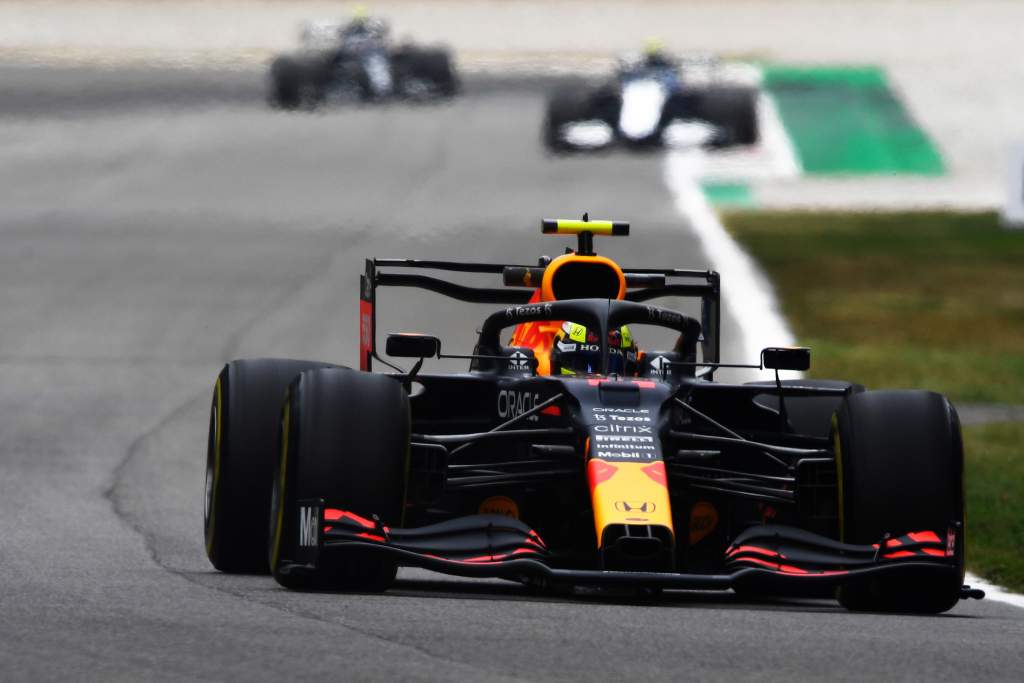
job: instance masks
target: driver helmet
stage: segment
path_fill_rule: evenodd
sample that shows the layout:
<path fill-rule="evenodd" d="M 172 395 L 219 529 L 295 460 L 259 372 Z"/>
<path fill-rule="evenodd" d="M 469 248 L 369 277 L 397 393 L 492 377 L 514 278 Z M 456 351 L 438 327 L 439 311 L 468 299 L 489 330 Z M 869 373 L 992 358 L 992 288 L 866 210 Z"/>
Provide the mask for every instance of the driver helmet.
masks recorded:
<path fill-rule="evenodd" d="M 664 43 L 659 38 L 649 38 L 644 42 L 643 49 L 643 53 L 644 63 L 648 66 L 670 66 L 672 61 L 669 55 L 666 51 Z"/>
<path fill-rule="evenodd" d="M 357 5 L 352 14 L 352 18 L 342 32 L 351 37 L 364 37 L 383 38 L 388 32 L 388 26 L 386 22 L 379 18 L 371 16 L 364 5 Z"/>
<path fill-rule="evenodd" d="M 550 354 L 551 375 L 576 375 L 599 374 L 601 370 L 601 346 L 596 333 L 592 332 L 582 325 L 566 321 L 556 333 Z M 636 376 L 638 371 L 638 355 L 637 346 L 627 325 L 609 331 L 609 374 Z"/>

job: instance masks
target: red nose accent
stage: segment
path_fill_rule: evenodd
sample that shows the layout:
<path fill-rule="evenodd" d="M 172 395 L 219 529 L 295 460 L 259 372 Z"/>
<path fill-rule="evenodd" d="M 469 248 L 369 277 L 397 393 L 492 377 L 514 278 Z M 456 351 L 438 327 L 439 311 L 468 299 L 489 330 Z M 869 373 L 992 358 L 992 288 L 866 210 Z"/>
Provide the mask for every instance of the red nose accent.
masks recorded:
<path fill-rule="evenodd" d="M 667 478 L 664 463 L 662 462 L 656 462 L 642 468 L 642 471 L 654 481 L 659 484 L 663 485 L 667 485 Z"/>
<path fill-rule="evenodd" d="M 592 490 L 601 483 L 610 479 L 617 471 L 617 467 L 605 461 L 598 459 L 591 459 L 588 464 L 588 475 L 590 486 Z"/>

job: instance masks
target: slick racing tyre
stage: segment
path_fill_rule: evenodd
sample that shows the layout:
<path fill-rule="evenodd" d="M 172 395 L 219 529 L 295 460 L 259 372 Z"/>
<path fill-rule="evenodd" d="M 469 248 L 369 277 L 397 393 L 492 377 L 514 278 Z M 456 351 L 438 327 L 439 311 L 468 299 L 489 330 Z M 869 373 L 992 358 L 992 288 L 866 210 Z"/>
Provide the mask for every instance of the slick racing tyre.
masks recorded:
<path fill-rule="evenodd" d="M 591 114 L 591 93 L 587 87 L 580 85 L 572 85 L 560 89 L 551 96 L 548 101 L 544 123 L 544 143 L 550 149 L 556 151 L 567 151 L 573 149 L 572 145 L 566 142 L 561 135 L 561 130 L 564 125 L 590 118 Z"/>
<path fill-rule="evenodd" d="M 717 142 L 717 146 L 748 145 L 755 144 L 759 139 L 757 116 L 757 90 L 750 88 L 716 88 L 696 93 L 690 101 L 690 105 L 693 109 L 691 114 L 694 118 L 705 121 L 721 129 L 724 134 Z"/>
<path fill-rule="evenodd" d="M 897 612 L 938 613 L 951 609 L 958 601 L 964 573 L 964 546 L 963 451 L 959 421 L 955 410 L 943 395 L 924 391 L 873 391 L 848 396 L 837 411 L 833 436 L 839 481 L 840 535 L 844 542 L 858 544 L 878 544 L 886 533 L 893 539 L 911 532 L 934 531 L 944 542 L 951 527 L 957 532 L 953 558 L 957 571 L 946 574 L 923 573 L 919 576 L 898 575 L 847 584 L 839 590 L 839 602 L 850 610 Z"/>
<path fill-rule="evenodd" d="M 455 95 L 459 89 L 459 85 L 450 53 L 443 49 L 426 49 L 419 50 L 415 60 L 416 70 L 418 75 L 434 85 L 438 94 L 447 97 Z"/>
<path fill-rule="evenodd" d="M 321 363 L 281 359 L 249 359 L 233 361 L 225 365 L 216 381 L 211 405 L 206 474 L 204 516 L 206 553 L 214 567 L 223 572 L 267 573 L 266 522 L 270 506 L 269 490 L 277 457 L 277 431 L 282 402 L 288 385 L 300 372 L 313 368 L 331 366 Z"/>
<path fill-rule="evenodd" d="M 282 56 L 275 59 L 271 64 L 269 78 L 269 99 L 272 104 L 284 109 L 294 110 L 303 105 L 304 94 L 308 88 L 310 78 L 304 64 L 290 56 Z"/>
<path fill-rule="evenodd" d="M 277 58 L 271 65 L 269 77 L 270 86 L 269 99 L 271 104 L 290 110 L 302 108 L 313 109 L 324 101 L 331 78 L 343 80 L 344 68 L 339 74 L 333 71 L 329 53 L 312 53 L 297 55 L 284 55 Z"/>
<path fill-rule="evenodd" d="M 273 487 L 270 523 L 270 564 L 276 581 L 287 588 L 326 589 L 374 592 L 386 590 L 395 578 L 397 567 L 395 562 L 372 550 L 333 548 L 321 554 L 315 567 L 298 566 L 294 560 L 300 549 L 300 500 L 323 500 L 325 507 L 354 513 L 366 519 L 376 518 L 382 526 L 401 526 L 405 501 L 410 437 L 410 414 L 408 396 L 400 383 L 390 377 L 345 369 L 305 371 L 291 383 L 281 417 L 281 449 Z"/>
<path fill-rule="evenodd" d="M 616 90 L 607 84 L 596 89 L 580 82 L 567 84 L 551 95 L 547 103 L 546 112 L 543 127 L 543 138 L 545 146 L 552 151 L 570 151 L 578 148 L 564 140 L 561 133 L 562 127 L 567 124 L 589 120 L 600 120 L 615 129 L 621 107 L 621 99 Z"/>
<path fill-rule="evenodd" d="M 789 423 L 796 433 L 822 437 L 829 437 L 831 433 L 833 415 L 844 398 L 839 396 L 796 396 L 786 398 L 785 402 Z M 844 389 L 848 387 L 851 394 L 863 393 L 865 389 L 862 385 L 838 380 L 804 379 L 782 380 L 783 387 L 796 386 L 835 389 Z M 758 396 L 754 401 L 775 411 L 779 410 L 779 397 L 773 393 Z M 775 381 L 756 381 L 747 384 L 770 387 L 775 387 Z"/>
<path fill-rule="evenodd" d="M 392 69 L 398 84 L 399 91 L 407 97 L 418 99 L 432 96 L 451 97 L 458 93 L 460 85 L 450 52 L 442 48 L 425 49 L 412 46 L 403 46 L 394 51 L 391 56 Z"/>

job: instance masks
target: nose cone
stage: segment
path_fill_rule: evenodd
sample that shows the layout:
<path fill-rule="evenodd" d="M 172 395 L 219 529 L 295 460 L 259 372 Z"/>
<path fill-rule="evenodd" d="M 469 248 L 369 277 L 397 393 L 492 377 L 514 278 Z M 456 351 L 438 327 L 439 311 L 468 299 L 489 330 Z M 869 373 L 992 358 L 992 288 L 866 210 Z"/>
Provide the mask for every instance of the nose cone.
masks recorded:
<path fill-rule="evenodd" d="M 622 136 L 631 141 L 638 141 L 648 138 L 657 133 L 667 95 L 666 87 L 654 79 L 642 78 L 627 82 L 623 87 L 622 104 L 619 121 L 619 131 Z"/>

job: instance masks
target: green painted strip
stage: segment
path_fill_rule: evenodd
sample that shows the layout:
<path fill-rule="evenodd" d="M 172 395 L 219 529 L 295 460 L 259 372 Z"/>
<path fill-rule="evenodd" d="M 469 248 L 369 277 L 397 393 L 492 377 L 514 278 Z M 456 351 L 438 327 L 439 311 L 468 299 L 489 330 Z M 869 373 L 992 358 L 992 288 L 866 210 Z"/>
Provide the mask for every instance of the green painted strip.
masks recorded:
<path fill-rule="evenodd" d="M 805 67 L 778 65 L 766 65 L 763 71 L 764 86 L 770 88 L 798 84 L 830 87 L 843 86 L 878 88 L 888 88 L 888 82 L 882 69 L 876 66 L 823 66 Z"/>
<path fill-rule="evenodd" d="M 764 70 L 764 87 L 775 99 L 784 125 L 796 149 L 805 172 L 809 174 L 901 174 L 940 175 L 946 172 L 941 156 L 929 138 L 919 127 L 890 88 L 883 71 L 876 67 L 808 67 L 766 66 Z"/>
<path fill-rule="evenodd" d="M 753 208 L 755 204 L 754 196 L 749 185 L 742 183 L 726 183 L 704 182 L 701 186 L 708 201 L 716 207 L 729 208 Z"/>

